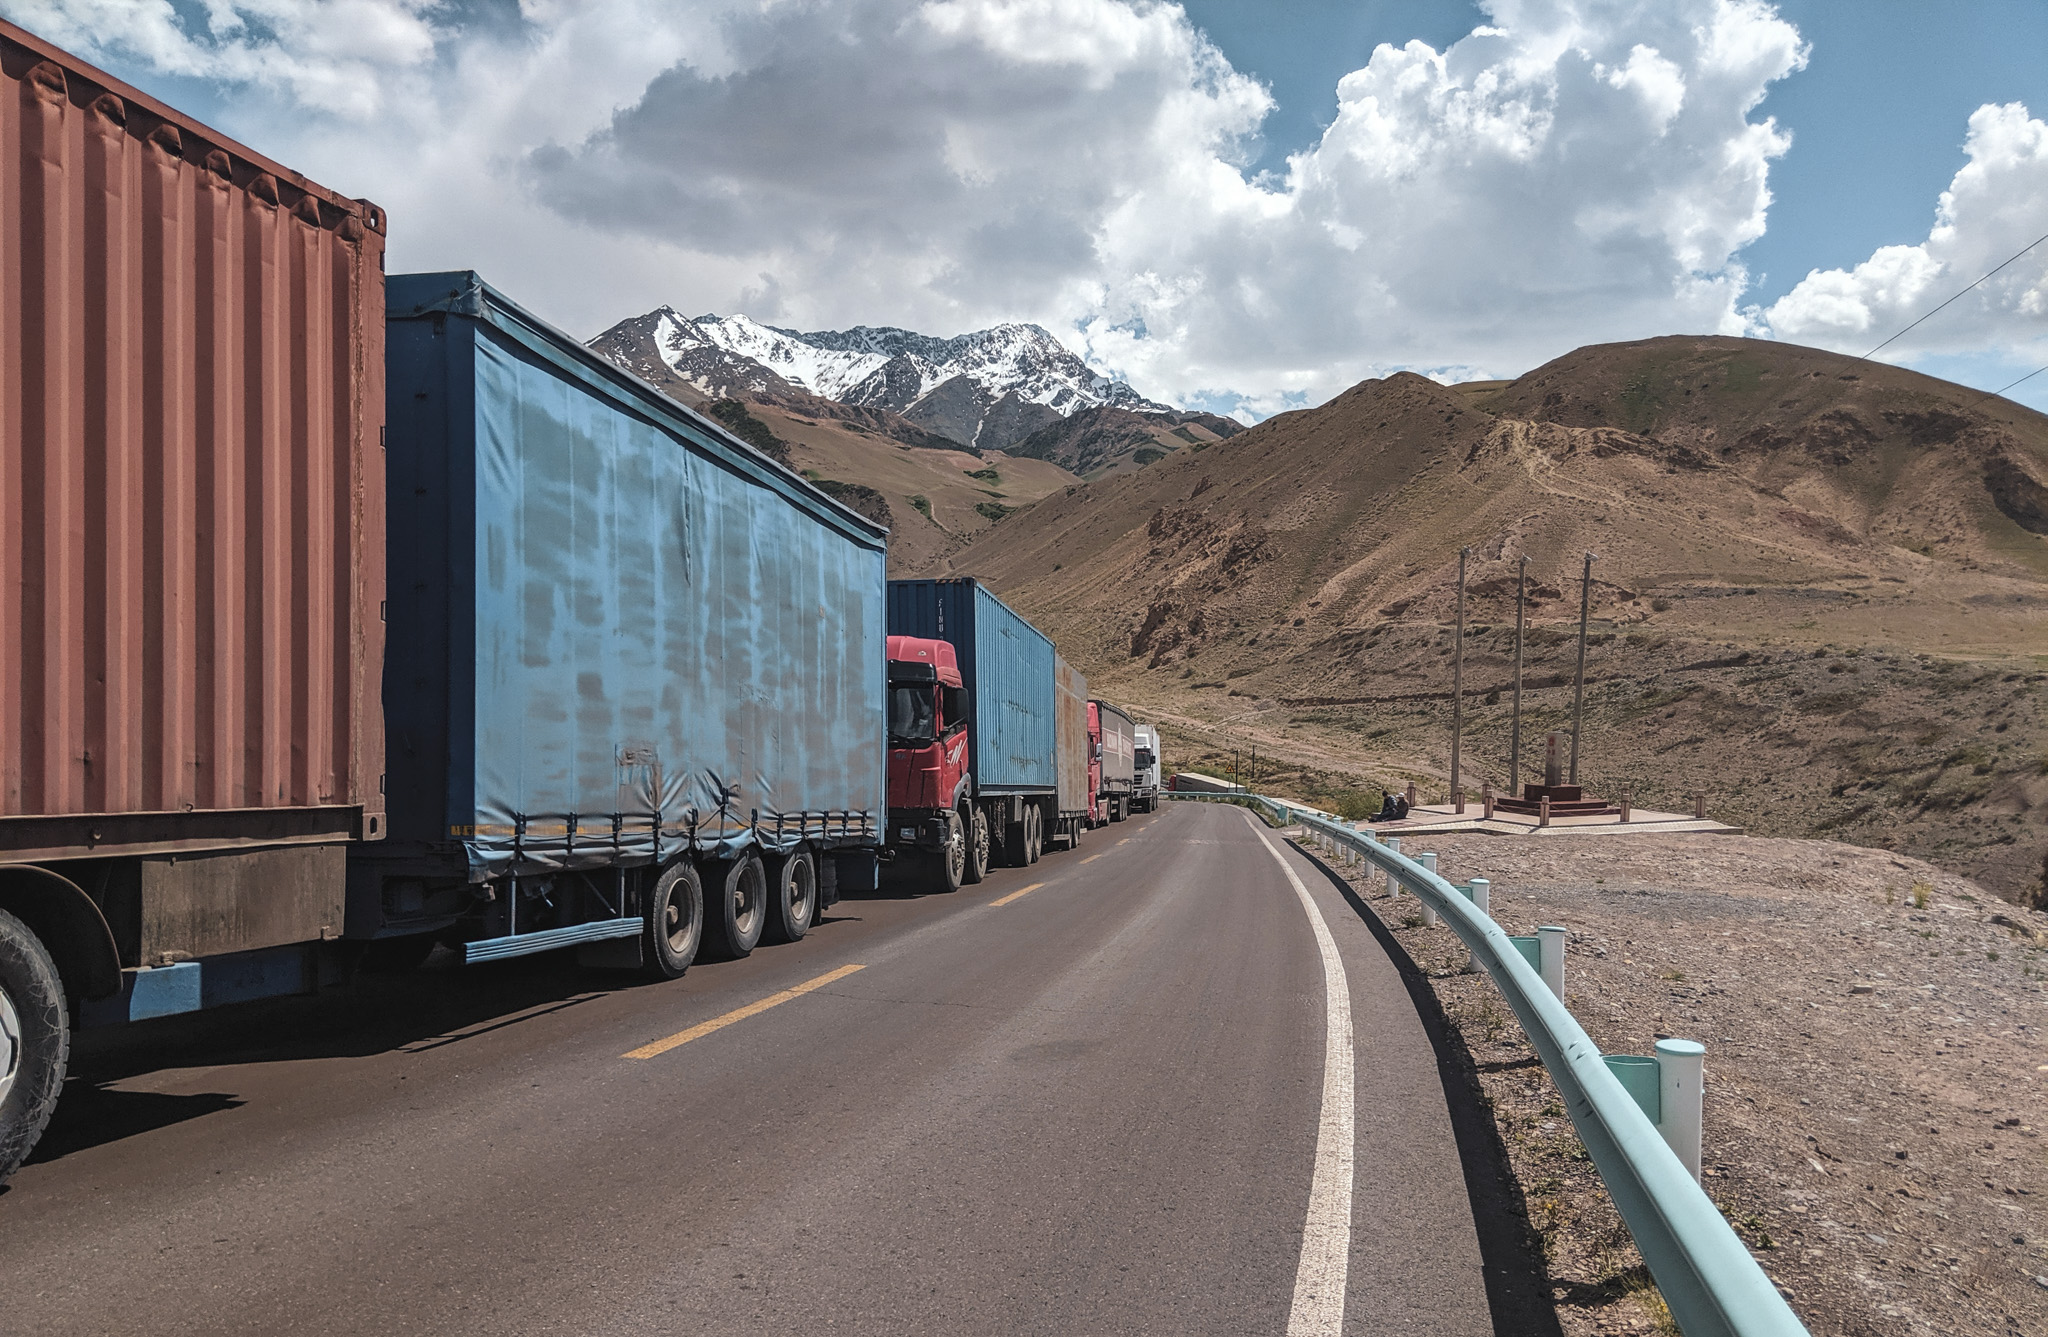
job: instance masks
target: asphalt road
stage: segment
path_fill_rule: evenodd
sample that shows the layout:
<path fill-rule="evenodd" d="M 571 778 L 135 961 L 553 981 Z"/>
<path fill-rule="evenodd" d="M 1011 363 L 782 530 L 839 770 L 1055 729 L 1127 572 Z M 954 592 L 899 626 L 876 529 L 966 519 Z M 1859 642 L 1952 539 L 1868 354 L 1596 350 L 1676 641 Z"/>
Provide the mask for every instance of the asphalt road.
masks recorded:
<path fill-rule="evenodd" d="M 848 900 L 802 941 L 646 985 L 545 958 L 465 969 L 440 960 L 401 984 L 84 1036 L 76 1076 L 43 1147 L 0 1197 L 0 1331 L 43 1334 L 154 1331 L 264 1333 L 1289 1333 L 1518 1333 L 1502 1303 L 1522 1280 L 1483 1244 L 1492 1210 L 1461 1168 L 1457 1118 L 1423 1017 L 1369 922 L 1316 864 L 1235 809 L 1170 805 L 951 896 Z M 1325 922 L 1344 990 L 1329 998 L 1311 908 Z M 1352 1031 L 1348 1074 L 1325 1043 L 1347 997 Z M 703 1026 L 807 984 L 815 986 L 711 1029 Z"/>

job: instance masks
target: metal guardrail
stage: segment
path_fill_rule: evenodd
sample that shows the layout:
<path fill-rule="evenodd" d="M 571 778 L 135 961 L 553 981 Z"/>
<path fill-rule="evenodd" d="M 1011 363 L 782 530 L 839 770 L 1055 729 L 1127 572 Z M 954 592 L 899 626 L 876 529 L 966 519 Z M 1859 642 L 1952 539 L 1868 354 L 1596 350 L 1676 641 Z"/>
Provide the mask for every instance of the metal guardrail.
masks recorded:
<path fill-rule="evenodd" d="M 1807 1330 L 1735 1232 L 1606 1063 L 1598 1048 L 1503 929 L 1435 871 L 1380 844 L 1372 835 L 1265 796 L 1175 794 L 1176 798 L 1244 801 L 1329 838 L 1382 869 L 1434 910 L 1470 949 L 1474 961 L 1492 977 L 1560 1091 L 1573 1125 L 1623 1218 L 1675 1321 L 1688 1337 L 1807 1337 Z"/>

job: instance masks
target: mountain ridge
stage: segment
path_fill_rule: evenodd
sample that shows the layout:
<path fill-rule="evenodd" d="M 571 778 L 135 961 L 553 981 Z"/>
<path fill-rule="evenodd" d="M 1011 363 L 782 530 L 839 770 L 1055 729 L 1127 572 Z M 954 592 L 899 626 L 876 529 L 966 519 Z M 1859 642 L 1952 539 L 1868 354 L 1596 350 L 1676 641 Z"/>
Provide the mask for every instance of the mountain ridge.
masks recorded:
<path fill-rule="evenodd" d="M 849 330 L 805 332 L 767 325 L 744 315 L 687 317 L 663 306 L 617 323 L 589 342 L 593 349 L 674 393 L 683 386 L 702 396 L 782 399 L 801 395 L 894 414 L 912 426 L 974 449 L 1003 448 L 1079 410 L 1106 405 L 1136 412 L 1173 413 L 1170 407 L 1146 399 L 1125 383 L 1097 372 L 1036 324 L 1007 323 L 957 336 L 931 336 L 895 327 L 856 326 Z"/>

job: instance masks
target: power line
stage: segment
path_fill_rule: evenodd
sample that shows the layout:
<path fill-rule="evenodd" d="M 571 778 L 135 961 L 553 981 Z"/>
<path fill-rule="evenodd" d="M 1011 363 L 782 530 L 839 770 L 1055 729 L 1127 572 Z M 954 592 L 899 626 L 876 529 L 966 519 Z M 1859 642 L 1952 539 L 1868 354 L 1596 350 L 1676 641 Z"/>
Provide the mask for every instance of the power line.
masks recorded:
<path fill-rule="evenodd" d="M 2048 365 L 2044 365 L 2010 383 L 2006 386 L 1995 391 L 1985 392 L 1980 399 L 2002 396 L 2008 391 L 2033 377 L 2048 371 Z"/>
<path fill-rule="evenodd" d="M 1920 317 L 1863 355 L 1857 360 L 1867 360 L 1876 353 L 1955 301 L 1959 299 L 2048 239 L 2048 234 L 2044 234 L 1971 284 Z"/>

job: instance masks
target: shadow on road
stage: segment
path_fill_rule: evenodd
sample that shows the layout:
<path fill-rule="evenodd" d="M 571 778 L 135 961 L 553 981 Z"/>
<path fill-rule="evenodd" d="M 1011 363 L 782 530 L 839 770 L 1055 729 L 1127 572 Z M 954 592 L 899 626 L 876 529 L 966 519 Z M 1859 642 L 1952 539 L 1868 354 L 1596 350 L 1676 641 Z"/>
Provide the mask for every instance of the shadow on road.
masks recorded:
<path fill-rule="evenodd" d="M 1513 1337 L 1562 1337 L 1539 1242 L 1529 1222 L 1526 1198 L 1511 1166 L 1491 1110 L 1483 1101 L 1476 1065 L 1458 1030 L 1450 1023 L 1426 975 L 1348 880 L 1298 842 L 1294 848 L 1317 867 L 1359 915 L 1399 972 L 1435 1052 L 1477 1234 L 1494 1332 Z"/>
<path fill-rule="evenodd" d="M 240 1106 L 246 1102 L 236 1096 L 217 1092 L 178 1095 L 155 1092 L 124 1091 L 74 1077 L 66 1083 L 58 1109 L 26 1164 L 35 1165 L 57 1160 L 69 1154 Z"/>

